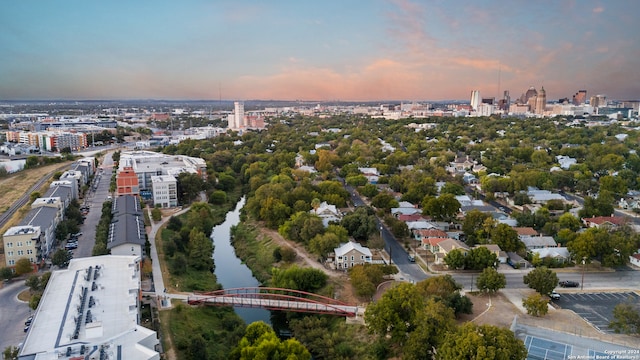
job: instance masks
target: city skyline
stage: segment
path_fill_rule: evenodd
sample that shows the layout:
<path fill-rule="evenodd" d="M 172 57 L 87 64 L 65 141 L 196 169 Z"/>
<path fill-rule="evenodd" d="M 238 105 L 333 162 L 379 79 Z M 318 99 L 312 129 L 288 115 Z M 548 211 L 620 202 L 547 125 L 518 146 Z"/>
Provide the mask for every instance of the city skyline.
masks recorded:
<path fill-rule="evenodd" d="M 396 0 L 306 2 L 280 1 L 273 3 L 193 0 L 179 3 L 154 1 L 93 3 L 80 1 L 51 2 L 41 1 L 6 3 L 0 15 L 0 100 L 61 99 L 228 99 L 319 100 L 365 101 L 387 99 L 424 100 L 468 99 L 471 90 L 478 90 L 481 96 L 500 98 L 506 89 L 514 99 L 533 85 L 537 90 L 544 86 L 550 101 L 573 96 L 579 89 L 586 89 L 590 95 L 606 94 L 609 99 L 640 99 L 640 45 L 636 35 L 634 16 L 640 9 L 640 2 L 629 0 L 606 2 L 593 0 L 553 2 L 461 1 L 421 1 Z"/>

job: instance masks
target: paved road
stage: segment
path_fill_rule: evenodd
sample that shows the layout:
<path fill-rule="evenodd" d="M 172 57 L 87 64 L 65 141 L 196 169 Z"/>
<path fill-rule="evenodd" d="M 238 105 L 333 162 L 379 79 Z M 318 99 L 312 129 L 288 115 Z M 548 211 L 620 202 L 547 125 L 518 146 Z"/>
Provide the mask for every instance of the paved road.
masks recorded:
<path fill-rule="evenodd" d="M 25 340 L 24 325 L 25 321 L 31 313 L 27 303 L 21 302 L 16 298 L 19 293 L 27 288 L 24 284 L 24 280 L 18 279 L 4 286 L 0 291 L 0 353 L 9 346 L 17 346 Z"/>
<path fill-rule="evenodd" d="M 95 244 L 95 240 L 96 228 L 100 220 L 102 211 L 102 207 L 107 198 L 110 194 L 109 191 L 110 181 L 113 171 L 113 167 L 114 163 L 112 157 L 112 153 L 107 153 L 104 157 L 103 162 L 99 167 L 94 178 L 94 183 L 87 192 L 83 203 L 91 208 L 86 216 L 85 222 L 80 227 L 82 234 L 79 238 L 78 248 L 74 250 L 74 256 L 75 258 L 92 256 L 92 251 Z"/>

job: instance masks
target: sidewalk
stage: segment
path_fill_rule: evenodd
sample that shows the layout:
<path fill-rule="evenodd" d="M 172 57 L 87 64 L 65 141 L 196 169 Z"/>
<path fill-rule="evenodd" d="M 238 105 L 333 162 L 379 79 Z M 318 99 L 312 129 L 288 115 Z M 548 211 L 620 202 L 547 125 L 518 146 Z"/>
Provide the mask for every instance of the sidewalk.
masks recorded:
<path fill-rule="evenodd" d="M 171 302 L 166 300 L 169 295 L 165 293 L 166 286 L 165 285 L 161 266 L 156 245 L 156 237 L 158 232 L 162 227 L 172 216 L 176 216 L 184 213 L 188 211 L 189 207 L 180 210 L 169 216 L 165 216 L 158 222 L 151 221 L 151 226 L 148 232 L 148 236 L 151 247 L 150 252 L 152 263 L 152 272 L 154 288 L 154 292 L 157 297 L 163 300 L 159 302 L 163 308 L 171 308 Z M 151 207 L 146 207 L 149 215 L 149 219 L 151 219 Z"/>

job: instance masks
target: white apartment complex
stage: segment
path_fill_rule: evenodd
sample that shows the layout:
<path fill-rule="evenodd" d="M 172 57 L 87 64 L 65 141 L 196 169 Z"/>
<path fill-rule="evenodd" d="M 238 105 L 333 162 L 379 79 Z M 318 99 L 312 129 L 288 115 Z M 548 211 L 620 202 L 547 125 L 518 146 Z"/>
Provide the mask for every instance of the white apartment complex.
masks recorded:
<path fill-rule="evenodd" d="M 152 185 L 152 190 L 154 205 L 159 205 L 162 207 L 174 207 L 178 206 L 177 180 L 174 176 L 170 175 L 160 175 L 151 177 Z"/>

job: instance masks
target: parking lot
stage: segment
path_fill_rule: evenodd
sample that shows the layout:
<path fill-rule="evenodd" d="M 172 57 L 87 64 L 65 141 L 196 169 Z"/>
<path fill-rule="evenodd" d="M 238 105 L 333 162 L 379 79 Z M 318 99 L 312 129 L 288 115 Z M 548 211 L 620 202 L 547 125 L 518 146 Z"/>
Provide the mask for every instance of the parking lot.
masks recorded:
<path fill-rule="evenodd" d="M 613 310 L 616 305 L 631 300 L 637 303 L 640 301 L 640 296 L 632 292 L 611 293 L 605 292 L 600 292 L 596 293 L 562 293 L 560 299 L 553 302 L 562 308 L 571 310 L 580 316 L 602 333 L 616 333 L 609 328 L 609 324 L 613 319 Z"/>

